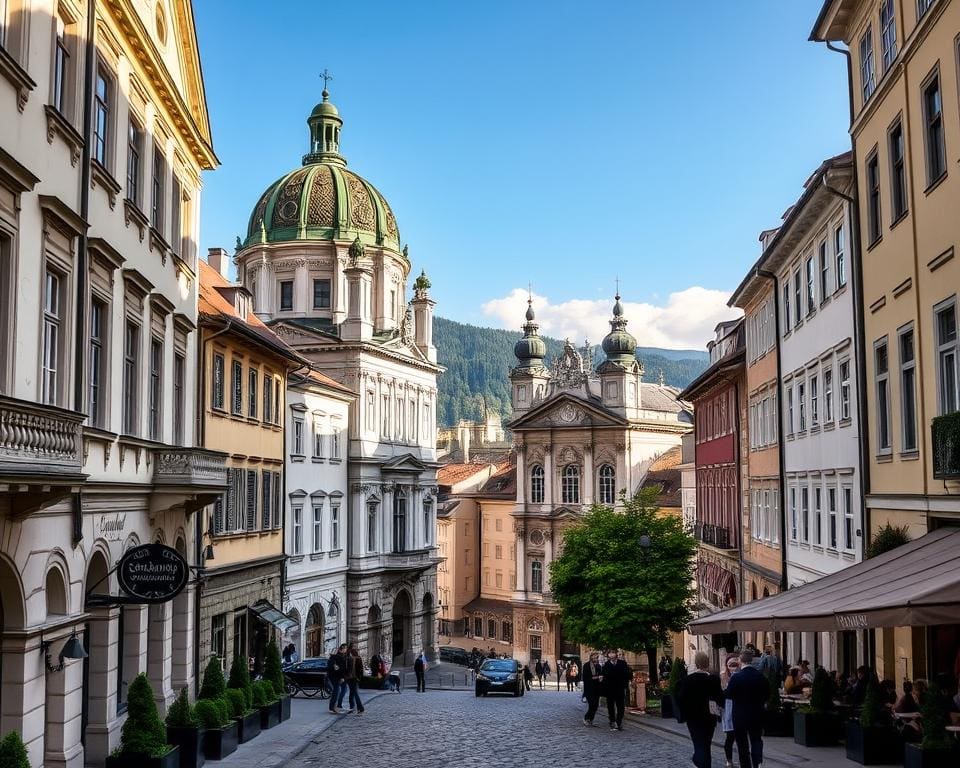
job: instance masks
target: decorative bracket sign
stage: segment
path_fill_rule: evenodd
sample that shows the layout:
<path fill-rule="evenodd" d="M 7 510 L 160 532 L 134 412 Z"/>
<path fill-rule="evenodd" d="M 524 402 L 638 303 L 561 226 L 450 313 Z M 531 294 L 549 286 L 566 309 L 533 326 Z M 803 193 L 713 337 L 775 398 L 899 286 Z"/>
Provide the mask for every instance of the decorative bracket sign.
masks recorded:
<path fill-rule="evenodd" d="M 190 569 L 186 560 L 176 549 L 160 544 L 144 544 L 131 548 L 125 552 L 111 573 L 116 572 L 120 588 L 121 595 L 110 595 L 88 594 L 86 598 L 86 607 L 100 607 L 129 604 L 152 604 L 168 602 L 177 596 L 188 583 Z"/>

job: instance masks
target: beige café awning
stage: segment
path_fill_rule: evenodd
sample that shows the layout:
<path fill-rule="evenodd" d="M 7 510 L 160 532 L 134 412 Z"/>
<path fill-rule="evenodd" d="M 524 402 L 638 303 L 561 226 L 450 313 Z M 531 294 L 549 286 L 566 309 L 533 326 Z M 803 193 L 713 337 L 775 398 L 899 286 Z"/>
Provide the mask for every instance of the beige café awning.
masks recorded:
<path fill-rule="evenodd" d="M 880 627 L 936 625 L 960 622 L 960 528 L 951 526 L 939 529 L 893 550 L 786 592 L 702 617 L 691 622 L 688 629 L 695 635 L 739 631 L 837 631 Z"/>

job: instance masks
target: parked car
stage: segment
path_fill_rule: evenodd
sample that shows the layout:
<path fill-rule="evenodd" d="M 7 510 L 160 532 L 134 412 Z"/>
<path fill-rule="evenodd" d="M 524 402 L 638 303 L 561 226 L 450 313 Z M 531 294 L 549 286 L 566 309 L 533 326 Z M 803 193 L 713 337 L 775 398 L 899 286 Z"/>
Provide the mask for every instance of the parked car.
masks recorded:
<path fill-rule="evenodd" d="M 308 697 L 312 697 L 318 695 L 322 698 L 329 698 L 331 687 L 327 678 L 328 658 L 310 658 L 292 664 L 283 669 L 288 692 L 292 695 L 302 694 Z"/>
<path fill-rule="evenodd" d="M 464 649 L 453 646 L 442 646 L 439 650 L 439 658 L 441 662 L 448 662 L 466 666 L 470 666 L 470 653 Z"/>
<path fill-rule="evenodd" d="M 476 675 L 475 688 L 475 696 L 480 697 L 492 692 L 510 693 L 515 697 L 524 695 L 525 688 L 521 663 L 512 659 L 487 659 L 481 665 Z"/>

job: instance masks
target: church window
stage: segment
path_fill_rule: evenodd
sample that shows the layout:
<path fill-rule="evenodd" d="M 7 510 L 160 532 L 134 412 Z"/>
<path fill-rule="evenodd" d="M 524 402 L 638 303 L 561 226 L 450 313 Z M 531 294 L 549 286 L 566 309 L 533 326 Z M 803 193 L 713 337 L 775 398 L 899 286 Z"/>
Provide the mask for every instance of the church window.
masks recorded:
<path fill-rule="evenodd" d="M 293 280 L 280 281 L 280 311 L 293 311 Z"/>
<path fill-rule="evenodd" d="M 534 560 L 531 564 L 531 591 L 538 593 L 542 593 L 543 589 L 543 566 L 542 562 L 538 560 Z"/>
<path fill-rule="evenodd" d="M 531 469 L 531 480 L 530 499 L 531 503 L 539 504 L 544 502 L 544 470 L 542 465 L 536 464 Z"/>
<path fill-rule="evenodd" d="M 331 281 L 328 279 L 313 279 L 313 309 L 328 309 L 331 305 Z"/>
<path fill-rule="evenodd" d="M 497 639 L 497 622 L 493 619 L 488 619 L 488 631 L 487 636 L 491 639 Z"/>
<path fill-rule="evenodd" d="M 610 464 L 603 464 L 599 470 L 599 503 L 613 505 L 615 500 L 615 470 Z"/>
<path fill-rule="evenodd" d="M 561 479 L 562 503 L 569 504 L 580 504 L 580 470 L 578 465 L 571 464 L 564 467 Z"/>

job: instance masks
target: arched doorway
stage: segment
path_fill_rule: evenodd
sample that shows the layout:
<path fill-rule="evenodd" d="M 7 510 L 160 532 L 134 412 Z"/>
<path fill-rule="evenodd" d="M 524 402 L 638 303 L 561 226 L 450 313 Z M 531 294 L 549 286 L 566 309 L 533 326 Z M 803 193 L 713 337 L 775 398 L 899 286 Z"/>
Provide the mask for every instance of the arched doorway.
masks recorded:
<path fill-rule="evenodd" d="M 435 626 L 436 622 L 434 614 L 434 599 L 432 593 L 427 592 L 424 596 L 422 604 L 423 608 L 422 625 L 422 647 L 431 660 L 435 655 L 434 642 L 435 644 Z"/>
<path fill-rule="evenodd" d="M 22 699 L 25 694 L 24 677 L 23 673 L 17 671 L 24 669 L 22 650 L 17 649 L 17 644 L 13 642 L 7 643 L 8 633 L 25 628 L 25 607 L 20 586 L 20 579 L 17 570 L 0 556 L 0 675 L 0 733 L 5 734 L 16 729 L 28 744 L 39 735 L 39 728 L 24 730 L 23 707 L 8 705 L 11 700 L 15 702 Z M 37 754 L 31 754 L 31 764 L 36 765 L 41 760 Z M 36 681 L 31 684 L 35 693 Z"/>
<path fill-rule="evenodd" d="M 305 631 L 304 658 L 311 658 L 323 656 L 325 654 L 324 631 L 324 612 L 322 606 L 317 603 L 313 603 L 310 608 L 307 615 Z"/>
<path fill-rule="evenodd" d="M 392 613 L 392 656 L 395 663 L 404 664 L 404 656 L 412 641 L 410 630 L 410 615 L 412 606 L 409 593 L 404 590 L 397 594 L 393 604 Z"/>

